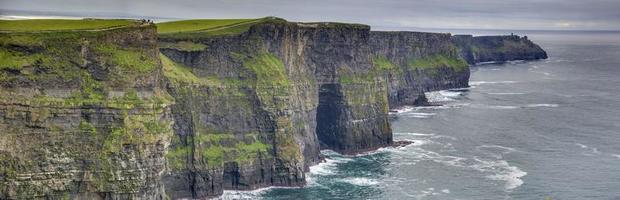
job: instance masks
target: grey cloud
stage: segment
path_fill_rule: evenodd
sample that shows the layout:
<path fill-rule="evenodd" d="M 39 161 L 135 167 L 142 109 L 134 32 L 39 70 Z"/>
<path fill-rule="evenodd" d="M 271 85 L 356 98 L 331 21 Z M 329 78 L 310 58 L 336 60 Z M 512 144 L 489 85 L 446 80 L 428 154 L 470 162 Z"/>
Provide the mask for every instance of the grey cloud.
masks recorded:
<path fill-rule="evenodd" d="M 82 13 L 86 15 L 94 13 L 108 13 L 112 16 L 122 12 L 125 16 L 151 16 L 165 18 L 246 18 L 268 16 L 277 16 L 296 21 L 338 21 L 362 23 L 385 27 L 465 28 L 528 29 L 611 29 L 620 30 L 620 1 L 616 0 L 460 0 L 317 0 L 313 1 L 283 0 L 211 0 L 201 1 L 179 0 L 111 0 L 103 1 L 81 0 L 0 0 L 0 8 L 7 10 L 15 10 Z"/>

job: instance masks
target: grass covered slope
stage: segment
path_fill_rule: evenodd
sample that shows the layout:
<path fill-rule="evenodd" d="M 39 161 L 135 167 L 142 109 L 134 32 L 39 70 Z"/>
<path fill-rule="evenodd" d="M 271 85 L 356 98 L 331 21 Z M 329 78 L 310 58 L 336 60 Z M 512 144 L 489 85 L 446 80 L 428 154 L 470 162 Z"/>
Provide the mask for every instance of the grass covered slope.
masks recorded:
<path fill-rule="evenodd" d="M 0 31 L 24 32 L 33 31 L 50 31 L 73 30 L 90 30 L 114 28 L 123 27 L 138 23 L 134 20 L 118 19 L 85 19 L 81 20 L 65 19 L 32 19 L 30 20 L 0 20 Z"/>
<path fill-rule="evenodd" d="M 187 20 L 166 22 L 158 23 L 158 33 L 162 34 L 182 32 L 207 31 L 211 29 L 220 28 L 224 28 L 236 26 L 246 23 L 250 23 L 258 19 L 198 19 L 196 20 Z"/>
<path fill-rule="evenodd" d="M 189 20 L 167 22 L 159 23 L 157 24 L 160 37 L 165 38 L 183 38 L 185 39 L 190 38 L 214 36 L 227 35 L 234 35 L 242 33 L 248 30 L 250 26 L 265 20 L 265 17 L 260 19 L 211 19 Z"/>

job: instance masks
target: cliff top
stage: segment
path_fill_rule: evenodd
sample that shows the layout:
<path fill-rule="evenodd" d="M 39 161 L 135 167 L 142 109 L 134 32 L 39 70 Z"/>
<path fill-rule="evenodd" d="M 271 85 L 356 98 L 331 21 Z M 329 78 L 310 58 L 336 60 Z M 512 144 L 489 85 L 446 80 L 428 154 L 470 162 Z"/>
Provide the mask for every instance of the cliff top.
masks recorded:
<path fill-rule="evenodd" d="M 27 32 L 50 31 L 84 30 L 104 30 L 114 28 L 126 27 L 133 25 L 141 25 L 140 21 L 124 19 L 80 19 L 76 20 L 72 19 L 30 19 L 28 20 L 0 20 L 0 31 L 5 32 Z"/>
<path fill-rule="evenodd" d="M 174 21 L 158 23 L 157 25 L 158 29 L 158 33 L 163 34 L 175 33 L 184 32 L 206 32 L 237 27 L 242 26 L 248 24 L 253 24 L 261 19 L 196 19 L 194 20 L 188 20 Z"/>
<path fill-rule="evenodd" d="M 331 22 L 289 22 L 281 18 L 273 17 L 263 17 L 265 18 L 249 19 L 199 19 L 174 21 L 158 23 L 157 25 L 160 38 L 181 38 L 185 39 L 194 38 L 202 38 L 214 36 L 218 36 L 237 35 L 245 32 L 255 25 L 260 24 L 281 24 L 296 25 L 301 27 L 318 28 L 353 28 L 370 29 L 369 25 Z"/>

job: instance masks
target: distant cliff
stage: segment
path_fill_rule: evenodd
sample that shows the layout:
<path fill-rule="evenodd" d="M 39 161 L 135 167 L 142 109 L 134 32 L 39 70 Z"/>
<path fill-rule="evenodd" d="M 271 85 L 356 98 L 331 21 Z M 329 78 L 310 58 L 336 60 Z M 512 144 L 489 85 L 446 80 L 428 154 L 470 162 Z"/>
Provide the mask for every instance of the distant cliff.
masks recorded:
<path fill-rule="evenodd" d="M 157 34 L 155 25 L 142 22 L 107 29 L 27 32 L 0 32 L 0 129 L 5 130 L 0 136 L 0 199 L 54 199 L 71 198 L 94 199 L 125 199 L 206 198 L 221 195 L 224 189 L 246 190 L 269 186 L 303 186 L 306 182 L 306 173 L 310 166 L 321 162 L 320 149 L 332 149 L 342 153 L 353 154 L 391 145 L 393 141 L 388 114 L 390 108 L 425 104 L 424 92 L 468 86 L 469 63 L 544 58 L 540 56 L 530 56 L 538 46 L 523 38 L 491 37 L 485 39 L 437 33 L 403 32 L 373 32 L 367 25 L 334 23 L 295 23 L 276 18 L 264 18 L 255 20 L 183 21 L 162 25 L 162 32 Z"/>
<path fill-rule="evenodd" d="M 452 88 L 459 88 L 468 87 L 469 73 L 469 68 L 467 63 L 463 59 L 459 57 L 456 46 L 452 43 L 450 34 L 414 32 L 371 32 L 371 45 L 374 58 L 374 62 L 378 65 L 393 67 L 394 70 L 389 71 L 386 77 L 388 81 L 388 91 L 389 104 L 391 108 L 395 108 L 408 105 L 421 105 L 426 103 L 424 92 L 440 90 Z"/>
<path fill-rule="evenodd" d="M 470 35 L 454 35 L 452 39 L 454 43 L 459 49 L 461 55 L 469 64 L 473 64 L 485 62 L 502 62 L 514 60 L 526 60 L 547 59 L 547 53 L 538 45 L 529 40 L 527 36 L 521 37 L 516 35 L 504 36 L 478 36 L 474 37 Z"/>

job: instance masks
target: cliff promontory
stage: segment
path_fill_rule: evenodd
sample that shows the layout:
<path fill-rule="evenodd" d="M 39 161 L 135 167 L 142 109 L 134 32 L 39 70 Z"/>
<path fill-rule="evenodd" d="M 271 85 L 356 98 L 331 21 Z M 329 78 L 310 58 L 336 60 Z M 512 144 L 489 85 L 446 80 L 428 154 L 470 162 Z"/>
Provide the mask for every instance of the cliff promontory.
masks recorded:
<path fill-rule="evenodd" d="M 547 53 L 538 45 L 534 43 L 525 36 L 521 37 L 516 35 L 496 36 L 482 36 L 462 35 L 456 35 L 452 37 L 454 43 L 459 49 L 461 55 L 469 64 L 473 64 L 487 62 L 502 62 L 514 60 L 526 60 L 547 59 Z"/>

